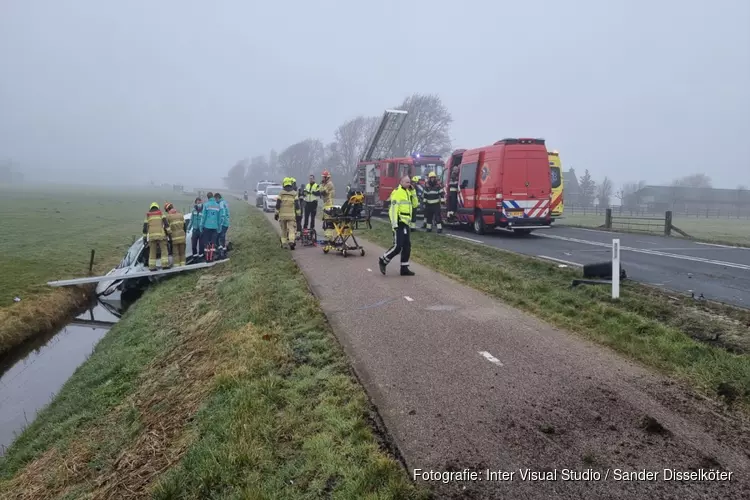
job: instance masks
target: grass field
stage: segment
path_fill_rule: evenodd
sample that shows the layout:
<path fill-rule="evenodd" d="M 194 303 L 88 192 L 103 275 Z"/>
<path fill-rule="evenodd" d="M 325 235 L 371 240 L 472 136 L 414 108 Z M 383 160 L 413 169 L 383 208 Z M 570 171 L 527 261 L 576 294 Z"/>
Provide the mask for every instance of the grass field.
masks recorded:
<path fill-rule="evenodd" d="M 688 382 L 705 394 L 738 404 L 744 410 L 750 409 L 750 318 L 750 311 L 717 304 L 672 297 L 661 291 L 630 282 L 623 283 L 620 301 L 612 302 L 607 289 L 600 287 L 570 287 L 572 279 L 581 275 L 577 272 L 543 261 L 486 246 L 482 246 L 439 235 L 419 232 L 413 234 L 411 259 L 432 268 L 546 320 L 555 325 L 583 335 L 658 370 Z M 392 244 L 392 233 L 387 224 L 373 223 L 373 229 L 362 235 L 385 247 Z"/>
<path fill-rule="evenodd" d="M 262 213 L 238 203 L 233 213 L 232 240 L 235 246 L 229 261 L 211 270 L 174 277 L 149 290 L 105 337 L 57 395 L 0 460 L 0 498 L 140 498 L 146 496 L 162 499 L 284 498 L 397 499 L 421 498 L 427 494 L 413 486 L 400 464 L 382 451 L 368 421 L 371 416 L 365 392 L 352 377 L 344 354 L 289 253 L 279 250 L 277 234 Z"/>
<path fill-rule="evenodd" d="M 682 217 L 675 216 L 672 224 L 695 239 L 709 242 L 750 246 L 750 219 L 744 218 L 739 219 Z M 555 225 L 570 225 L 586 227 L 598 227 L 605 224 L 605 215 L 585 214 L 566 214 L 564 218 L 556 221 Z M 613 214 L 613 229 L 626 232 L 638 229 L 657 234 L 663 234 L 663 223 L 659 226 L 657 221 L 648 221 L 653 227 L 634 226 L 628 227 L 626 220 L 618 221 L 617 216 Z M 678 233 L 673 233 L 673 237 L 682 238 Z"/>
<path fill-rule="evenodd" d="M 86 299 L 80 289 L 54 289 L 46 285 L 47 281 L 77 277 L 87 275 L 91 249 L 96 250 L 94 272 L 106 272 L 119 262 L 135 236 L 141 236 L 143 218 L 151 202 L 156 201 L 161 205 L 168 200 L 180 207 L 187 207 L 192 200 L 188 197 L 162 190 L 125 192 L 121 190 L 65 187 L 35 188 L 0 188 L 0 210 L 3 220 L 3 237 L 0 241 L 0 316 L 0 352 L 44 329 L 54 327 Z M 14 304 L 15 296 L 22 300 Z"/>

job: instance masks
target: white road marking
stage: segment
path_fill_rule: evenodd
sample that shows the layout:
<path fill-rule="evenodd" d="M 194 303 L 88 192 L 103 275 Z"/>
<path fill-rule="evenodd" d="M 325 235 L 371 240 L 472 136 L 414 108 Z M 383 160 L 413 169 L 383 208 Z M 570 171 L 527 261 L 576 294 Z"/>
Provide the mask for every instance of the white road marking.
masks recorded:
<path fill-rule="evenodd" d="M 631 247 L 621 246 L 621 250 L 628 251 L 650 255 L 666 257 L 676 259 L 709 264 L 731 268 L 746 270 L 750 270 L 750 265 L 721 261 L 699 257 L 675 254 L 663 252 L 656 250 L 635 248 Z M 611 243 L 598 242 L 547 234 L 539 234 L 540 237 L 555 239 L 601 247 L 611 248 Z"/>
<path fill-rule="evenodd" d="M 496 358 L 493 355 L 486 351 L 481 351 L 478 353 L 490 362 L 499 366 L 503 366 L 503 364 Z"/>
<path fill-rule="evenodd" d="M 581 264 L 574 262 L 547 256 L 542 255 L 538 255 L 537 257 L 548 260 L 560 263 L 574 266 L 579 267 L 583 267 L 583 264 Z"/>
<path fill-rule="evenodd" d="M 367 269 L 368 272 L 372 272 L 372 269 L 368 268 Z"/>
<path fill-rule="evenodd" d="M 694 242 L 695 244 L 716 247 L 731 249 L 735 249 L 750 250 L 750 247 L 733 246 L 720 244 L 716 244 L 703 242 Z"/>
<path fill-rule="evenodd" d="M 479 244 L 484 244 L 482 241 L 466 237 L 450 234 L 446 235 L 453 238 L 464 240 Z"/>
<path fill-rule="evenodd" d="M 408 296 L 404 296 L 405 299 L 410 302 L 414 301 L 414 299 Z"/>

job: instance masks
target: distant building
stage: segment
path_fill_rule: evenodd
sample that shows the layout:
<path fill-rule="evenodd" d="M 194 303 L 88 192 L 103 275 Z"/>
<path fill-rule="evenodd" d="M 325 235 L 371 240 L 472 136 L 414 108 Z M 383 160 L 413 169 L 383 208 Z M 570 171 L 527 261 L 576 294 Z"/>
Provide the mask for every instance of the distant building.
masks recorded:
<path fill-rule="evenodd" d="M 580 204 L 580 186 L 575 172 L 573 168 L 568 171 L 563 171 L 563 198 L 565 204 L 575 206 Z"/>
<path fill-rule="evenodd" d="M 729 189 L 701 188 L 674 186 L 646 186 L 636 192 L 634 196 L 637 200 L 637 204 L 649 211 L 656 212 L 671 210 L 675 212 L 692 213 L 703 211 L 731 213 L 750 213 L 750 192 L 746 189 Z"/>

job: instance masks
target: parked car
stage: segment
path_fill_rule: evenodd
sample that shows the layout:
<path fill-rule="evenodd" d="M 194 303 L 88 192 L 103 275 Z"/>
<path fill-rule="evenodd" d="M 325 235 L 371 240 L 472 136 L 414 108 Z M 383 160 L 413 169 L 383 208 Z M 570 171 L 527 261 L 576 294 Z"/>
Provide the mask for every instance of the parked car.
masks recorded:
<path fill-rule="evenodd" d="M 257 183 L 256 190 L 256 207 L 263 207 L 263 197 L 265 193 L 266 187 L 273 185 L 277 185 L 277 182 L 268 181 L 264 180 Z"/>
<path fill-rule="evenodd" d="M 277 198 L 283 187 L 279 185 L 270 185 L 266 187 L 263 199 L 263 210 L 267 212 L 271 212 L 275 210 Z"/>

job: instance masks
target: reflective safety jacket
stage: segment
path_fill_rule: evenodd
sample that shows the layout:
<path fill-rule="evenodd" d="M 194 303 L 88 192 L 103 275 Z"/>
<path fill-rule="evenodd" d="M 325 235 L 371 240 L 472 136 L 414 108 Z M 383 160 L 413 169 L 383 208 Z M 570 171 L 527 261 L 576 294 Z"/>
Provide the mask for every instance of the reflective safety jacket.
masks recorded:
<path fill-rule="evenodd" d="M 216 230 L 220 229 L 220 222 L 221 224 L 220 215 L 221 209 L 219 204 L 212 197 L 203 205 L 203 216 L 201 220 L 201 231 L 208 229 L 212 229 Z"/>
<path fill-rule="evenodd" d="M 172 243 L 185 243 L 186 239 L 186 224 L 183 214 L 175 209 L 171 209 L 166 216 L 170 227 Z"/>
<path fill-rule="evenodd" d="M 303 188 L 304 201 L 308 203 L 313 202 L 317 202 L 317 197 L 320 196 L 320 186 L 316 183 L 309 183 Z"/>
<path fill-rule="evenodd" d="M 226 200 L 222 199 L 219 203 L 220 211 L 220 227 L 230 227 L 230 213 L 228 205 Z"/>
<path fill-rule="evenodd" d="M 459 183 L 458 176 L 451 176 L 448 187 L 449 187 L 449 192 L 453 192 L 457 193 L 459 190 Z"/>
<path fill-rule="evenodd" d="M 200 231 L 201 223 L 203 216 L 203 208 L 201 203 L 200 209 L 196 204 L 191 213 L 190 223 L 188 227 L 188 231 Z"/>
<path fill-rule="evenodd" d="M 296 193 L 291 186 L 287 186 L 280 192 L 277 198 L 275 210 L 275 213 L 279 215 L 279 220 L 295 220 L 300 213 L 300 207 L 299 200 Z"/>
<path fill-rule="evenodd" d="M 390 197 L 389 216 L 392 227 L 396 228 L 399 223 L 409 225 L 412 220 L 412 215 L 415 207 L 412 196 L 408 190 L 399 185 L 396 189 L 393 190 Z"/>
<path fill-rule="evenodd" d="M 427 205 L 435 205 L 439 204 L 444 201 L 444 194 L 443 189 L 439 182 L 432 184 L 428 181 L 424 186 L 423 197 L 424 203 Z"/>
<path fill-rule="evenodd" d="M 170 231 L 170 227 L 167 218 L 160 209 L 148 211 L 143 224 L 143 235 L 148 235 L 148 239 L 152 241 L 165 240 Z"/>
<path fill-rule="evenodd" d="M 333 182 L 329 180 L 329 181 L 319 186 L 319 191 L 323 199 L 323 204 L 324 208 L 329 208 L 333 206 L 335 193 L 335 188 Z"/>

